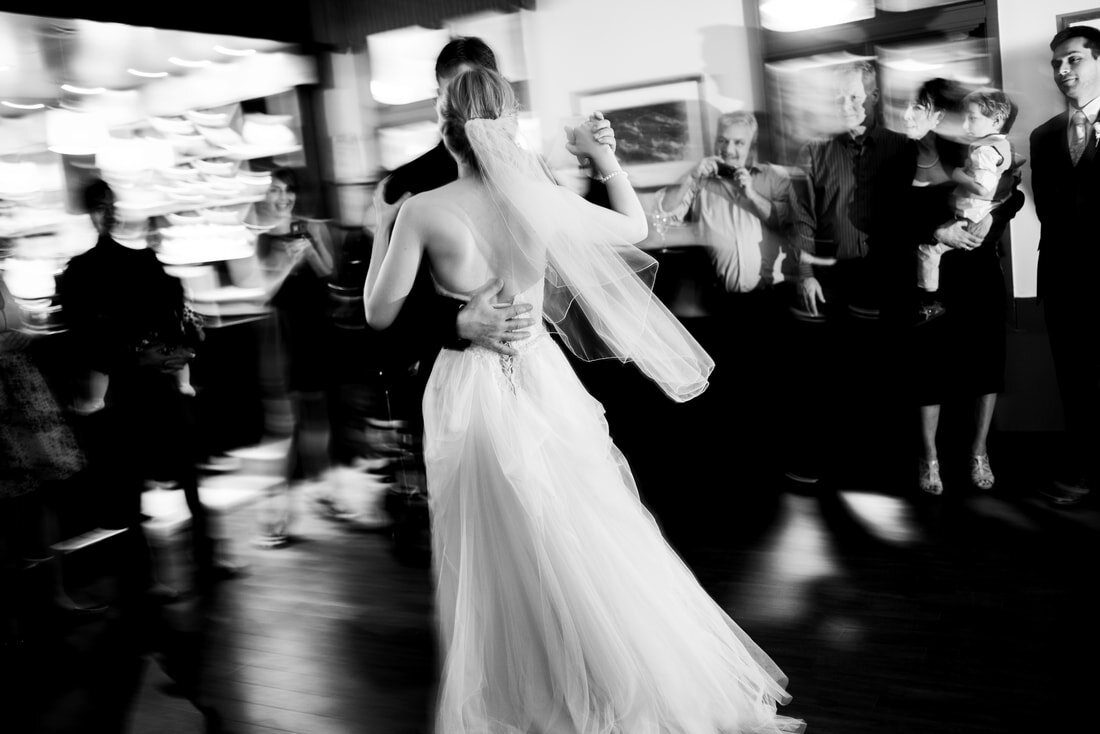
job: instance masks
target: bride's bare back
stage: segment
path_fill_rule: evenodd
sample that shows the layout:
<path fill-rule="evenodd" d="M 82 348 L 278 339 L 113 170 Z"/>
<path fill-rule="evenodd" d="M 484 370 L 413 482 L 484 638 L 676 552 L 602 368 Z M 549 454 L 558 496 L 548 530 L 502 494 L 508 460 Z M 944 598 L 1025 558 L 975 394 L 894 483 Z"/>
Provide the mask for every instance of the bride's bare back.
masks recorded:
<path fill-rule="evenodd" d="M 488 253 L 509 251 L 507 244 L 514 236 L 506 227 L 499 211 L 478 178 L 466 177 L 434 190 L 419 195 L 408 201 L 427 258 L 437 284 L 446 291 L 457 294 L 469 294 L 494 277 L 501 278 L 505 284 L 501 295 L 506 300 L 530 286 L 545 267 L 545 261 L 530 262 L 530 251 L 515 255 L 520 262 L 490 262 Z"/>

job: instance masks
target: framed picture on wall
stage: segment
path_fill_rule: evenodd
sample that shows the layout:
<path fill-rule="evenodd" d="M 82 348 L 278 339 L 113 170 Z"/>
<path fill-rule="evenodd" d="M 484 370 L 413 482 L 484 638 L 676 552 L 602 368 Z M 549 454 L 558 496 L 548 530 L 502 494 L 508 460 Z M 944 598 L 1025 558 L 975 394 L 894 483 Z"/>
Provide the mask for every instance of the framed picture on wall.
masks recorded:
<path fill-rule="evenodd" d="M 1095 28 L 1100 29 L 1100 7 L 1089 10 L 1056 15 L 1057 30 L 1061 30 L 1070 26 L 1079 25 L 1087 25 Z"/>
<path fill-rule="evenodd" d="M 703 157 L 707 143 L 702 78 L 697 75 L 616 87 L 574 93 L 573 106 L 575 114 L 585 116 L 599 110 L 612 123 L 617 141 L 616 155 L 629 174 L 635 188 L 654 189 L 674 182 Z"/>

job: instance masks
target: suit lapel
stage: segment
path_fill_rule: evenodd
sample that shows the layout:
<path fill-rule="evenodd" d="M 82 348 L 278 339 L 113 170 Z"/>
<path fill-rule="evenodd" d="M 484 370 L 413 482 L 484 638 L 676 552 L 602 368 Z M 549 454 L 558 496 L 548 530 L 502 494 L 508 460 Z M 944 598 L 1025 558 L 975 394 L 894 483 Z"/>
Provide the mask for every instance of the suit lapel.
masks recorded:
<path fill-rule="evenodd" d="M 1065 112 L 1058 116 L 1058 123 L 1054 131 L 1055 137 L 1055 147 L 1058 152 L 1058 160 L 1072 169 L 1074 165 L 1070 151 L 1068 130 L 1069 118 L 1068 112 Z"/>

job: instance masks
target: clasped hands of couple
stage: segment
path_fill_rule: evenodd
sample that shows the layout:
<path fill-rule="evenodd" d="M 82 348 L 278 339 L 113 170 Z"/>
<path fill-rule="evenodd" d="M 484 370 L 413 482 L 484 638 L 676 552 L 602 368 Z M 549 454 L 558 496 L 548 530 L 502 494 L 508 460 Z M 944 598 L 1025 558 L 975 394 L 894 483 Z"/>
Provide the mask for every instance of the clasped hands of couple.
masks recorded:
<path fill-rule="evenodd" d="M 970 223 L 964 220 L 953 220 L 942 225 L 935 230 L 934 237 L 937 242 L 953 248 L 967 251 L 975 249 L 982 244 L 992 225 L 992 217 L 988 215 L 977 223 Z M 798 287 L 800 300 L 804 310 L 815 316 L 819 315 L 818 306 L 826 303 L 823 290 L 818 280 L 814 276 L 801 279 Z M 816 266 L 829 267 L 837 262 L 836 258 L 819 256 L 800 250 L 799 255 L 800 263 Z"/>
<path fill-rule="evenodd" d="M 527 329 L 535 325 L 535 319 L 528 315 L 534 307 L 528 303 L 510 303 L 499 300 L 505 284 L 500 278 L 492 278 L 471 294 L 467 302 L 459 311 L 456 324 L 458 337 L 473 344 L 508 356 L 515 356 L 519 352 L 510 344 L 528 337 Z M 599 112 L 594 112 L 580 125 L 574 128 L 565 126 L 566 148 L 583 166 L 591 164 L 598 166 L 601 161 L 593 163 L 593 159 L 604 155 L 614 160 L 616 141 L 610 122 Z M 384 192 L 389 179 L 385 178 L 378 186 L 373 197 L 379 231 L 393 226 L 400 208 L 411 195 L 407 192 L 392 204 L 385 203 Z"/>

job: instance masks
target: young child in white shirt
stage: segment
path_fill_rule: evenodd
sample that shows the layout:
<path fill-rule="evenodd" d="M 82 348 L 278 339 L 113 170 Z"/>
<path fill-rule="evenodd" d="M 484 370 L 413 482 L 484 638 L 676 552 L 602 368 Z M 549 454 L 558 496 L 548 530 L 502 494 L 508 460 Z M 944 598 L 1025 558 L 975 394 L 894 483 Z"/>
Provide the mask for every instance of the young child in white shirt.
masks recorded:
<path fill-rule="evenodd" d="M 1002 202 L 995 199 L 1000 178 L 1013 164 L 1013 153 L 1011 145 L 1004 133 L 1012 111 L 1012 101 L 1000 90 L 985 89 L 970 93 L 963 100 L 964 130 L 971 138 L 965 166 L 954 170 L 953 177 L 957 184 L 953 198 L 956 219 L 967 221 L 968 227 L 981 221 Z M 938 299 L 940 261 L 943 254 L 951 248 L 943 244 L 923 244 L 918 247 L 918 286 L 922 292 L 922 301 L 919 314 L 919 323 L 925 323 L 943 314 L 945 309 Z"/>

